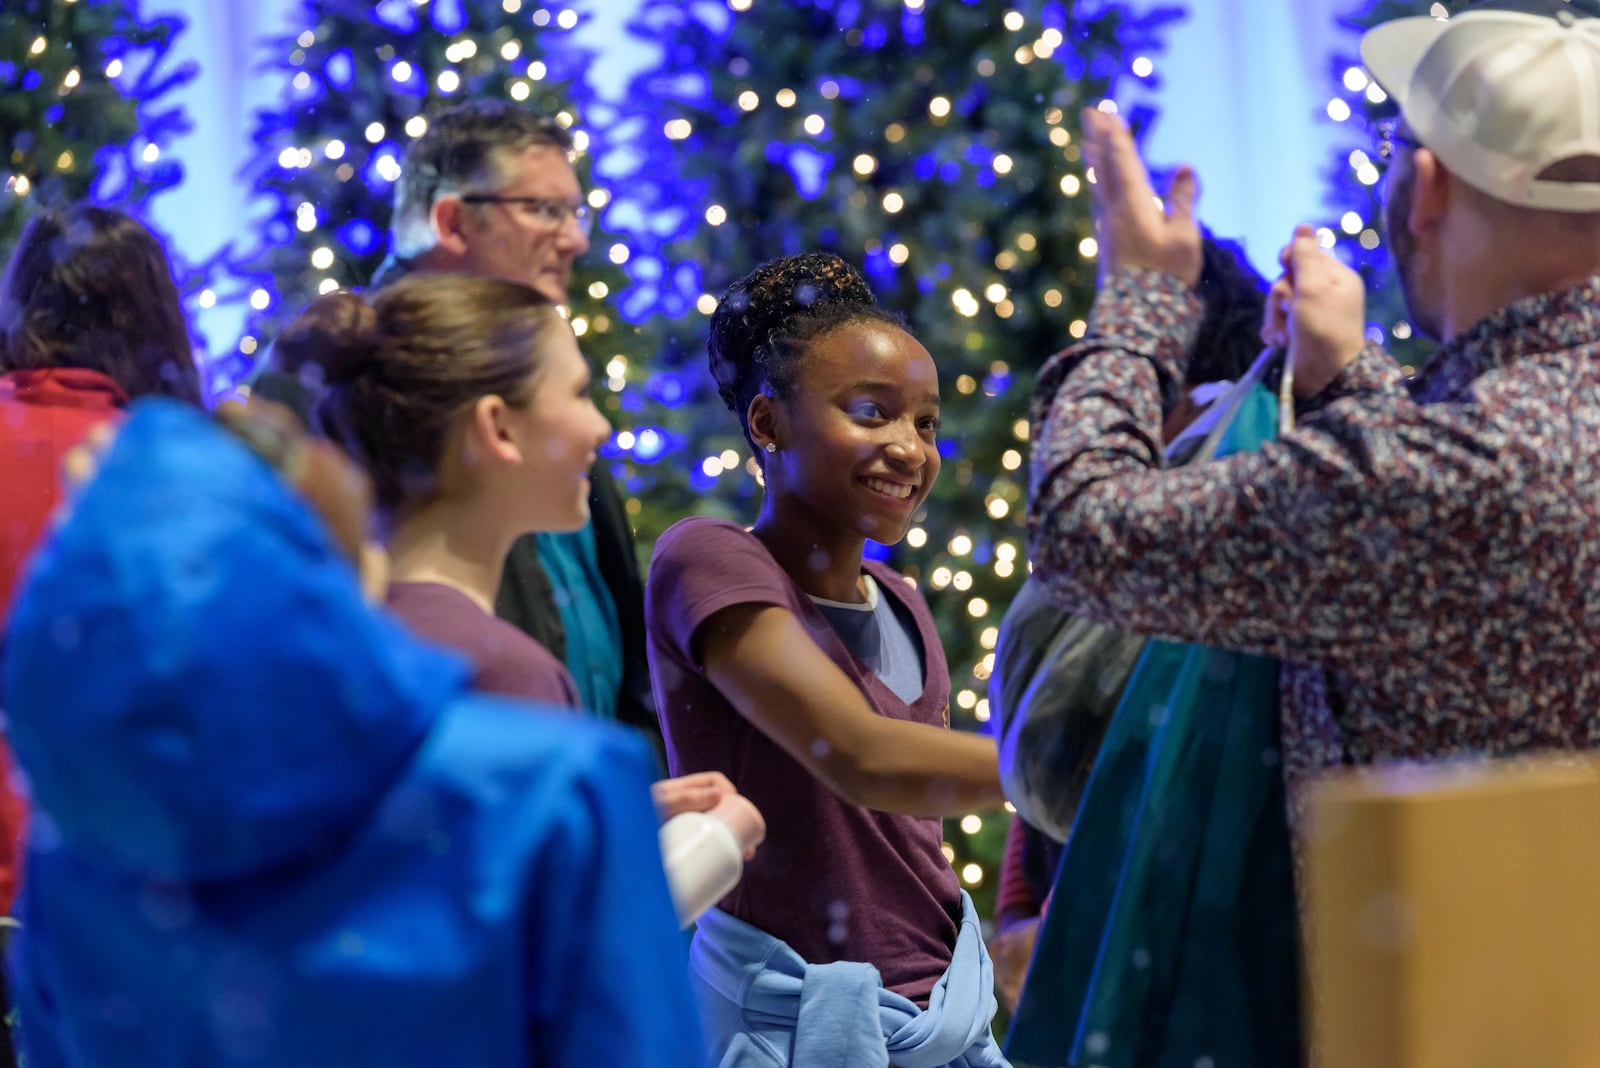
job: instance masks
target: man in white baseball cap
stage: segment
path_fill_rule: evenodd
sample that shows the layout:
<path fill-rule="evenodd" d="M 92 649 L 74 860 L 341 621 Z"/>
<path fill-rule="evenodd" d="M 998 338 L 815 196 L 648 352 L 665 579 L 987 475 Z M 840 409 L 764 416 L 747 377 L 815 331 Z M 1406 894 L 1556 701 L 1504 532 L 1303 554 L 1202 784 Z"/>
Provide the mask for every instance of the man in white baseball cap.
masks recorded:
<path fill-rule="evenodd" d="M 1556 290 L 1591 273 L 1597 265 L 1596 239 L 1600 237 L 1600 20 L 1565 0 L 1522 0 L 1474 5 L 1447 20 L 1407 18 L 1384 24 L 1367 33 L 1361 48 L 1365 64 L 1398 105 L 1401 117 L 1379 148 L 1393 157 L 1384 219 L 1411 317 L 1431 337 L 1443 339 L 1520 296 Z"/>
<path fill-rule="evenodd" d="M 1179 168 L 1164 207 L 1154 194 L 1127 127 L 1112 113 L 1084 113 L 1084 155 L 1094 169 L 1102 279 L 1087 335 L 1042 367 L 1031 414 L 1034 436 L 1028 521 L 1034 576 L 1063 608 L 1114 626 L 1280 657 L 1283 757 L 1293 803 L 1306 776 L 1325 766 L 1600 746 L 1600 472 L 1600 21 L 1589 6 L 1552 0 L 1474 4 L 1446 20 L 1404 19 L 1375 28 L 1362 43 L 1365 62 L 1399 106 L 1400 120 L 1388 136 L 1387 232 L 1416 327 L 1444 342 L 1440 353 L 1411 380 L 1368 334 L 1362 280 L 1301 226 L 1283 253 L 1262 336 L 1289 351 L 1298 426 L 1259 453 L 1165 471 L 1160 454 L 1162 407 L 1175 396 L 1203 306 L 1193 289 L 1201 267 L 1193 172 Z"/>

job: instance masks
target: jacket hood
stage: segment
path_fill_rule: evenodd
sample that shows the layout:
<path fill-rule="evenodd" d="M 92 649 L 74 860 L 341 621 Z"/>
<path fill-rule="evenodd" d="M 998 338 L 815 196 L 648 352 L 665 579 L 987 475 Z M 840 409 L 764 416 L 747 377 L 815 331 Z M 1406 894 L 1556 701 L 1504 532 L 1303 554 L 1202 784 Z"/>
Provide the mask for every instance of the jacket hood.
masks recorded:
<path fill-rule="evenodd" d="M 3 694 L 10 742 L 44 820 L 35 835 L 42 847 L 54 833 L 72 849 L 131 870 L 196 880 L 237 877 L 290 861 L 358 822 L 403 768 L 442 709 L 467 686 L 468 667 L 455 656 L 421 642 L 362 598 L 358 577 L 323 523 L 264 461 L 202 413 L 162 399 L 137 402 L 93 479 L 35 558 L 18 594 L 4 643 Z"/>

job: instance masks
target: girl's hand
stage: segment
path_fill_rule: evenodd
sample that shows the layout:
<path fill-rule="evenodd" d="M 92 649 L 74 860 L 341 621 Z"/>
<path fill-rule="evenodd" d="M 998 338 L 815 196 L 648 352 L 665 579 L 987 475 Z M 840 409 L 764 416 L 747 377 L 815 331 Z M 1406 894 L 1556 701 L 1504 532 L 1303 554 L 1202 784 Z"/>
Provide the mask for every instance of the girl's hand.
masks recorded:
<path fill-rule="evenodd" d="M 738 793 L 731 782 L 720 772 L 710 771 L 654 782 L 651 788 L 659 819 L 663 822 L 681 813 L 710 811 L 724 796 Z"/>

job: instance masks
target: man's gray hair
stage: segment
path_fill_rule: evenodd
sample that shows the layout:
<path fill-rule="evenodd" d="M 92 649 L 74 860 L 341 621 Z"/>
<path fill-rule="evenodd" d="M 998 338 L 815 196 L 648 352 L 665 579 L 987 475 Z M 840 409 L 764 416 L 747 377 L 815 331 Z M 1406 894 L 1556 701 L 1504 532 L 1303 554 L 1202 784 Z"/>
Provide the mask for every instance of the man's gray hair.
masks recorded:
<path fill-rule="evenodd" d="M 431 221 L 431 210 L 440 197 L 455 193 L 492 193 L 505 183 L 504 165 L 507 157 L 533 146 L 548 145 L 570 154 L 574 143 L 570 134 L 554 117 L 503 101 L 481 100 L 458 105 L 432 116 L 424 134 L 409 145 L 401 161 L 401 172 L 397 181 L 391 225 L 391 253 L 400 260 L 412 259 L 429 251 L 437 242 Z"/>

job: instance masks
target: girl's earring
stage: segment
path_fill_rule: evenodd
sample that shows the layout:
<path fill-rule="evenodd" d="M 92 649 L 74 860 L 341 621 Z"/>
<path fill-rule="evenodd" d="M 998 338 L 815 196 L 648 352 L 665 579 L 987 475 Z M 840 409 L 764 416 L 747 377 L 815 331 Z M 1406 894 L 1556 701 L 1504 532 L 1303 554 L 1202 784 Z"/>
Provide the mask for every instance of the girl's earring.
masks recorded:
<path fill-rule="evenodd" d="M 778 452 L 778 448 L 775 442 L 769 442 L 764 445 L 765 451 L 770 454 Z"/>

